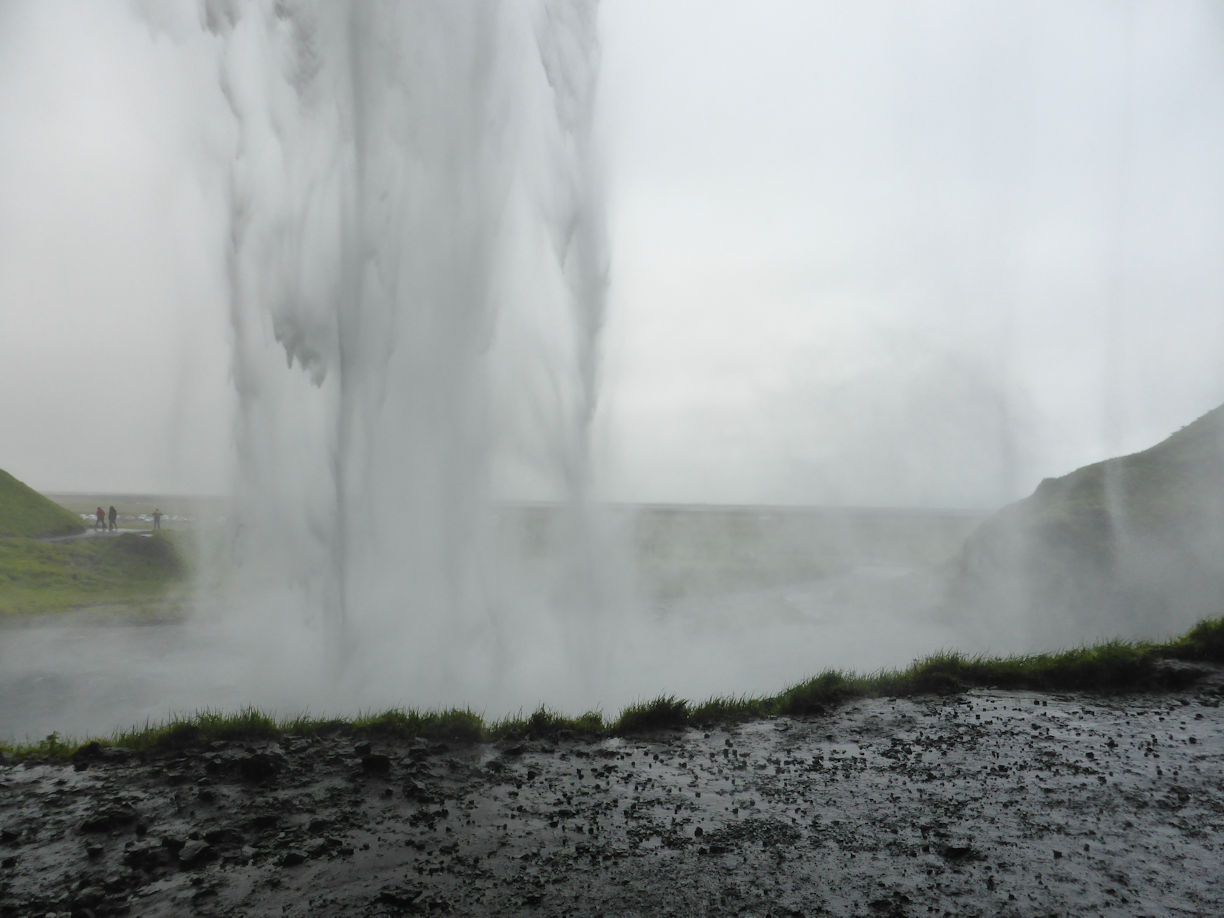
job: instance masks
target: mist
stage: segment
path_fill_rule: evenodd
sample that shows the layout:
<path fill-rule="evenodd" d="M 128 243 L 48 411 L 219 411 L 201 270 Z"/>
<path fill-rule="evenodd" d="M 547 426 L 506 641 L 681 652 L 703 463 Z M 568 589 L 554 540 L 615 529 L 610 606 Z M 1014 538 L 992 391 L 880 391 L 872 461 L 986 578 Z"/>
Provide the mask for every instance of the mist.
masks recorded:
<path fill-rule="evenodd" d="M 1157 635 L 1165 621 L 1087 617 L 1079 630 L 996 628 L 942 611 L 938 576 L 987 514 L 1082 466 L 1149 446 L 1224 401 L 1224 277 L 1216 257 L 1224 240 L 1224 24 L 1213 5 L 896 5 L 706 3 L 698 16 L 682 4 L 244 4 L 0 5 L 0 138 L 3 467 L 44 492 L 223 494 L 226 519 L 198 534 L 203 577 L 188 620 L 163 628 L 80 633 L 73 624 L 6 637 L 5 667 L 27 688 L 92 648 L 83 677 L 107 688 L 72 715 L 53 698 L 21 731 L 166 716 L 170 711 L 258 703 L 280 711 L 469 705 L 495 716 L 539 706 L 608 710 L 664 692 L 691 697 L 773 691 L 832 665 L 870 671 L 950 646 L 989 653 L 1040 650 L 1043 642 Z"/>

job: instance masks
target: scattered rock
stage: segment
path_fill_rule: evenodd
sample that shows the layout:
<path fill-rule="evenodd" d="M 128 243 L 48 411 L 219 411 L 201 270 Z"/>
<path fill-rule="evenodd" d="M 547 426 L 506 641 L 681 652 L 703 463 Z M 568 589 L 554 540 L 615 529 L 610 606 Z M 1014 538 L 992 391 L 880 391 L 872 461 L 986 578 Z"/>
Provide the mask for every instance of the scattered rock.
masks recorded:
<path fill-rule="evenodd" d="M 213 860 L 216 856 L 216 851 L 210 844 L 202 839 L 193 839 L 187 841 L 178 852 L 178 861 L 185 866 L 193 866 Z"/>
<path fill-rule="evenodd" d="M 391 769 L 391 761 L 390 757 L 384 754 L 366 754 L 362 756 L 361 762 L 363 771 L 368 774 L 385 775 L 389 773 Z"/>
<path fill-rule="evenodd" d="M 1215 717 L 1200 686 L 1188 711 L 1164 696 L 1112 699 L 1053 696 L 1034 706 L 1031 694 L 972 692 L 955 705 L 939 700 L 863 700 L 817 720 L 789 719 L 678 734 L 676 739 L 561 740 L 438 751 L 437 744 L 388 738 L 355 759 L 351 733 L 266 748 L 216 744 L 201 757 L 171 754 L 114 761 L 88 750 L 89 773 L 75 776 L 72 765 L 15 765 L 0 777 L 0 916 L 182 914 L 561 915 L 578 914 L 842 915 L 1015 914 L 1019 899 L 1026 913 L 1162 914 L 1168 901 L 1192 902 L 1200 914 L 1224 914 L 1213 858 L 1224 834 L 1214 763 L 1224 745 L 1224 723 Z M 1126 881 L 1126 866 L 1139 857 L 1150 874 L 1142 884 Z M 359 779 L 380 770 L 383 757 L 395 783 Z M 212 776 L 193 786 L 213 760 Z"/>
<path fill-rule="evenodd" d="M 245 837 L 235 829 L 228 827 L 219 827 L 205 832 L 203 836 L 204 840 L 213 845 L 233 847 L 241 847 L 245 842 Z"/>
<path fill-rule="evenodd" d="M 160 842 L 150 841 L 142 841 L 129 844 L 124 850 L 123 863 L 131 867 L 148 871 L 154 870 L 167 864 L 169 856 L 167 851 Z"/>
<path fill-rule="evenodd" d="M 262 752 L 252 754 L 238 760 L 236 764 L 238 772 L 243 779 L 252 782 L 262 782 L 269 781 L 277 776 L 284 766 L 283 756 Z"/>
<path fill-rule="evenodd" d="M 291 867 L 299 865 L 303 863 L 307 860 L 308 856 L 306 852 L 299 849 L 290 849 L 283 852 L 280 858 L 279 862 L 282 866 Z"/>
<path fill-rule="evenodd" d="M 947 860 L 953 862 L 962 862 L 981 859 L 982 854 L 969 845 L 963 845 L 946 844 L 938 846 L 938 851 L 941 856 Z M 1056 852 L 1056 857 L 1062 856 Z"/>
<path fill-rule="evenodd" d="M 168 835 L 162 837 L 162 845 L 173 854 L 177 855 L 186 844 L 186 839 L 179 836 Z"/>
<path fill-rule="evenodd" d="M 137 812 L 133 807 L 126 805 L 105 806 L 96 811 L 79 825 L 80 831 L 84 833 L 93 833 L 106 832 L 136 823 L 138 816 Z"/>

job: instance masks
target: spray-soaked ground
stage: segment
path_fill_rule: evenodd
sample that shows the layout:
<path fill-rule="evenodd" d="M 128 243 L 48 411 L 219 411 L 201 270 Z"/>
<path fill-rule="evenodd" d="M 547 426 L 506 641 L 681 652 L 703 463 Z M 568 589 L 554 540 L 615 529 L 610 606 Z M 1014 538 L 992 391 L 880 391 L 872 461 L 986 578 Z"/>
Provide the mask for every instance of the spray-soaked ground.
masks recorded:
<path fill-rule="evenodd" d="M 1219 668 L 1203 667 L 1197 685 L 1169 694 L 1111 697 L 978 691 L 957 697 L 859 701 L 829 714 L 594 741 L 523 739 L 474 745 L 356 737 L 344 730 L 256 743 L 194 743 L 153 755 L 86 747 L 69 764 L 21 765 L 0 761 L 0 916 L 42 914 L 245 915 L 788 915 L 1215 915 L 1224 905 L 1217 874 L 1224 815 L 1219 792 L 1224 727 Z"/>

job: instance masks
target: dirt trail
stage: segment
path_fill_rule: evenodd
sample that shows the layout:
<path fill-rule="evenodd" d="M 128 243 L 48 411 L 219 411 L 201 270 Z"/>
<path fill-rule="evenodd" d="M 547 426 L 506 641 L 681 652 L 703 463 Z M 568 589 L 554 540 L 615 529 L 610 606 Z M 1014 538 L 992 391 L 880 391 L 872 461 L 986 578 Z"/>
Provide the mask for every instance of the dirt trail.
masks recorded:
<path fill-rule="evenodd" d="M 1224 913 L 1224 888 L 1218 883 L 1224 840 L 1224 723 L 1220 672 L 1185 692 L 1117 698 L 982 691 L 952 698 L 863 701 L 811 719 L 783 719 L 634 739 L 537 741 L 466 746 L 411 741 L 363 742 L 343 734 L 254 745 L 218 744 L 152 757 L 97 749 L 64 766 L 0 764 L 0 915 L 651 915 L 1199 915 Z"/>

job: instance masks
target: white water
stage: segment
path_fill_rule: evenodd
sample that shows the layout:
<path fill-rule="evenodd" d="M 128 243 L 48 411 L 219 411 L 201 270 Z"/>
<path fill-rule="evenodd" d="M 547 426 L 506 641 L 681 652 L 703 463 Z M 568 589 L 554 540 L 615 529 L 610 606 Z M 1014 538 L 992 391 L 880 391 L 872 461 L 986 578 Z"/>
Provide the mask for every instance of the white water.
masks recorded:
<path fill-rule="evenodd" d="M 230 229 L 229 265 L 238 451 L 231 553 L 238 565 L 221 608 L 253 652 L 242 685 L 297 685 L 301 693 L 337 704 L 387 697 L 430 704 L 489 704 L 510 689 L 595 679 L 606 656 L 593 653 L 608 596 L 587 513 L 587 431 L 595 407 L 597 338 L 602 319 L 606 265 L 599 197 L 589 137 L 597 64 L 593 3 L 317 3 L 209 5 L 208 28 L 216 35 L 222 86 L 236 126 L 236 147 L 228 167 Z M 514 541 L 498 535 L 491 502 L 506 498 L 546 498 L 568 509 L 551 522 L 528 573 Z"/>

